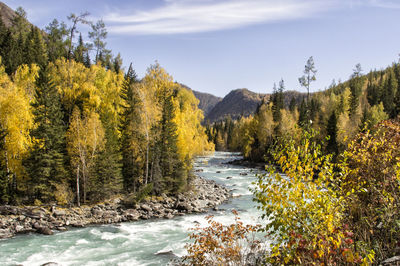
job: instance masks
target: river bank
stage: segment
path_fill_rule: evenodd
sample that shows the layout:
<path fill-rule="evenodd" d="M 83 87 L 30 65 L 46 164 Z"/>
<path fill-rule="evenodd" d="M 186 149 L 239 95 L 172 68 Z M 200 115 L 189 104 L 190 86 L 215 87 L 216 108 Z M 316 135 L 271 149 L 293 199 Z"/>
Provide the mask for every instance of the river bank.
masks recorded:
<path fill-rule="evenodd" d="M 135 204 L 128 207 L 121 198 L 116 198 L 100 204 L 69 208 L 63 208 L 55 206 L 48 207 L 26 206 L 0 206 L 0 239 L 10 238 L 18 234 L 24 234 L 34 232 L 47 235 L 53 234 L 55 230 L 60 231 L 66 231 L 70 227 L 85 227 L 90 225 L 107 224 L 153 219 L 168 219 L 190 213 L 202 213 L 226 201 L 230 196 L 229 190 L 225 187 L 216 183 L 215 181 L 205 179 L 200 177 L 196 177 L 191 184 L 193 190 L 174 196 L 169 196 L 153 197 L 145 200 L 139 204 Z"/>

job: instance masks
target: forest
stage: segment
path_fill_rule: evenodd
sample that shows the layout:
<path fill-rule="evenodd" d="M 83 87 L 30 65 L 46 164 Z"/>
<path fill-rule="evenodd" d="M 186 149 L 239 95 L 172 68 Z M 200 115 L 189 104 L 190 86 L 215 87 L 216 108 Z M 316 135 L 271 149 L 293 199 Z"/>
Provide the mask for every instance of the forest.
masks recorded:
<path fill-rule="evenodd" d="M 214 145 L 208 141 L 202 124 L 203 114 L 193 93 L 174 82 L 172 77 L 157 63 L 149 67 L 143 79 L 138 78 L 131 64 L 124 74 L 121 55 L 114 56 L 106 46 L 107 30 L 101 20 L 94 23 L 87 20 L 88 13 L 68 15 L 68 24 L 53 20 L 43 31 L 27 22 L 25 10 L 18 8 L 9 28 L 0 20 L 0 83 L 0 202 L 12 204 L 40 204 L 78 205 L 82 203 L 97 202 L 117 194 L 130 194 L 135 199 L 148 195 L 173 194 L 187 190 L 190 185 L 192 162 L 193 157 L 214 149 Z M 91 29 L 88 34 L 89 42 L 85 43 L 78 29 L 84 24 L 89 25 Z"/>
<path fill-rule="evenodd" d="M 298 83 L 308 92 L 300 102 L 294 98 L 286 105 L 283 96 L 287 89 L 283 80 L 274 86 L 272 95 L 261 102 L 254 115 L 203 125 L 203 114 L 193 93 L 176 82 L 157 62 L 149 67 L 143 78 L 137 77 L 132 63 L 125 72 L 120 54 L 115 55 L 107 47 L 107 31 L 103 21 L 90 22 L 87 13 L 71 14 L 66 22 L 52 21 L 43 31 L 27 22 L 25 10 L 18 8 L 9 28 L 0 20 L 0 203 L 69 206 L 98 202 L 116 195 L 128 195 L 138 202 L 148 195 L 176 194 L 190 189 L 192 162 L 195 156 L 215 150 L 240 151 L 247 160 L 265 165 L 266 173 L 257 176 L 252 192 L 263 219 L 263 225 L 243 225 L 235 212 L 235 224 L 226 226 L 207 218 L 211 227 L 197 230 L 191 237 L 194 241 L 188 244 L 188 255 L 182 259 L 190 265 L 232 265 L 245 259 L 241 244 L 248 239 L 247 235 L 258 231 L 270 238 L 268 250 L 252 250 L 263 254 L 263 260 L 274 265 L 369 265 L 400 254 L 400 120 L 400 62 L 395 62 L 385 69 L 365 73 L 358 63 L 347 81 L 333 81 L 329 88 L 317 91 L 312 84 L 319 76 L 312 56 L 307 61 Z M 90 27 L 87 43 L 78 31 L 84 24 Z M 250 248 L 258 248 L 260 243 L 250 242 Z"/>
<path fill-rule="evenodd" d="M 264 222 L 258 228 L 273 240 L 264 258 L 271 265 L 367 265 L 379 263 L 400 253 L 400 215 L 398 211 L 400 204 L 400 63 L 395 63 L 383 70 L 375 70 L 363 75 L 360 64 L 356 65 L 348 81 L 335 83 L 323 91 L 309 93 L 318 71 L 311 56 L 304 67 L 304 75 L 299 78 L 299 83 L 309 92 L 298 105 L 293 97 L 288 106 L 283 102 L 285 87 L 283 79 L 274 89 L 270 99 L 262 101 L 254 115 L 234 121 L 229 118 L 211 125 L 206 125 L 206 131 L 210 141 L 215 143 L 216 150 L 240 151 L 248 161 L 264 163 L 267 174 L 259 175 L 253 190 L 254 200 L 263 214 Z M 206 263 L 209 254 L 215 255 L 227 263 L 245 258 L 240 252 L 240 241 L 248 241 L 249 246 L 257 247 L 257 243 L 248 239 L 255 227 L 243 228 L 243 224 L 234 224 L 226 228 L 220 225 L 224 232 L 238 228 L 239 234 L 232 233 L 216 242 L 214 237 L 208 234 L 210 227 L 193 236 L 199 244 L 190 245 L 188 261 Z M 222 243 L 216 250 L 208 247 L 209 243 Z M 250 252 L 260 252 L 255 248 Z"/>
<path fill-rule="evenodd" d="M 286 90 L 284 80 L 280 81 L 278 86 L 274 85 L 273 92 L 269 99 L 261 102 L 254 115 L 241 118 L 235 121 L 229 118 L 211 125 L 206 124 L 208 139 L 216 144 L 216 150 L 241 151 L 246 159 L 256 162 L 269 162 L 273 160 L 270 149 L 276 146 L 278 142 L 284 142 L 290 138 L 295 138 L 299 143 L 304 129 L 318 131 L 317 141 L 323 144 L 324 153 L 333 153 L 335 158 L 344 151 L 353 138 L 358 133 L 373 129 L 380 121 L 396 118 L 400 112 L 400 63 L 395 63 L 383 70 L 374 70 L 364 75 L 360 64 L 356 65 L 348 81 L 337 83 L 333 80 L 331 85 L 326 90 L 310 93 L 298 103 L 293 96 L 288 106 L 285 105 L 283 95 Z M 313 58 L 311 56 L 305 66 L 304 75 L 299 78 L 299 82 L 308 92 L 312 86 L 312 82 L 316 79 L 317 73 Z"/>

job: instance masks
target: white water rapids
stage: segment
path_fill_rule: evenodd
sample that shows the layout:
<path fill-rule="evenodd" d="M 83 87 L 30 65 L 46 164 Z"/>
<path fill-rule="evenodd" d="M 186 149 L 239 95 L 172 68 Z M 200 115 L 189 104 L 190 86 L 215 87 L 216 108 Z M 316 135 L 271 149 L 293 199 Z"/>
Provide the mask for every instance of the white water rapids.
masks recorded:
<path fill-rule="evenodd" d="M 215 220 L 227 224 L 234 223 L 234 217 L 230 210 L 238 210 L 242 221 L 246 224 L 263 223 L 259 218 L 260 214 L 252 200 L 252 193 L 248 190 L 255 178 L 255 170 L 225 163 L 232 160 L 241 158 L 238 154 L 225 152 L 215 152 L 214 155 L 196 158 L 195 169 L 203 169 L 203 172 L 196 173 L 205 178 L 211 179 L 232 189 L 233 197 L 226 203 L 219 206 L 217 211 L 210 211 L 204 214 L 194 214 L 182 216 L 169 220 L 149 220 L 111 225 L 95 226 L 79 229 L 71 229 L 66 232 L 57 232 L 53 235 L 47 236 L 35 234 L 19 235 L 11 239 L 0 240 L 0 265 L 19 265 L 30 266 L 41 265 L 48 262 L 54 262 L 63 265 L 167 265 L 172 257 L 185 255 L 185 243 L 189 242 L 188 233 L 198 222 L 203 226 L 207 226 L 206 216 L 211 214 L 215 216 Z"/>

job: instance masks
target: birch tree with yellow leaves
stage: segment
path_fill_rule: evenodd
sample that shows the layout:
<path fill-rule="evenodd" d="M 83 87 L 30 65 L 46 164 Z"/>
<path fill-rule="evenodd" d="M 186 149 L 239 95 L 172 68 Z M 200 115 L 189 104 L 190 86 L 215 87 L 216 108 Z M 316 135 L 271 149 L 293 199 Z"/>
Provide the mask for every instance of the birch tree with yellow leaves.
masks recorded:
<path fill-rule="evenodd" d="M 33 142 L 28 131 L 34 127 L 32 111 L 30 104 L 30 97 L 22 84 L 26 83 L 27 77 L 21 74 L 27 67 L 20 67 L 16 74 L 18 82 L 14 83 L 7 75 L 3 66 L 0 66 L 0 130 L 5 132 L 5 136 L 3 139 L 4 144 L 1 153 L 1 160 L 6 167 L 8 192 L 9 196 L 16 193 L 19 188 L 16 181 L 21 180 L 25 177 L 24 173 L 24 169 L 22 165 L 22 159 L 26 157 L 29 148 Z M 37 71 L 36 67 L 32 65 L 31 71 L 34 78 L 37 74 L 33 73 Z M 8 197 L 8 200 L 16 200 L 14 199 Z"/>

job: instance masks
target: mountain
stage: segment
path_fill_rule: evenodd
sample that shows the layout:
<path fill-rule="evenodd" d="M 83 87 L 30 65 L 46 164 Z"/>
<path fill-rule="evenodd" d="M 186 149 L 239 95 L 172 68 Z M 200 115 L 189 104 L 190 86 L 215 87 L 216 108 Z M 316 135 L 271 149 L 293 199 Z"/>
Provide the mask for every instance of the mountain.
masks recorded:
<path fill-rule="evenodd" d="M 207 116 L 210 112 L 218 103 L 222 101 L 222 98 L 212 95 L 212 94 L 200 92 L 192 90 L 196 98 L 200 101 L 198 107 L 204 112 L 204 116 Z"/>
<path fill-rule="evenodd" d="M 6 27 L 11 27 L 12 25 L 12 20 L 16 15 L 15 11 L 2 2 L 0 2 L 0 15 L 2 20 Z"/>
<path fill-rule="evenodd" d="M 208 93 L 199 92 L 192 89 L 186 85 L 185 85 L 181 83 L 177 83 L 181 86 L 188 90 L 192 91 L 195 96 L 199 101 L 199 103 L 198 108 L 202 110 L 204 112 L 204 116 L 207 116 L 214 106 L 222 100 L 222 98 L 216 96 Z"/>
<path fill-rule="evenodd" d="M 248 116 L 254 113 L 264 97 L 267 95 L 252 92 L 247 89 L 237 89 L 232 91 L 227 95 L 218 103 L 215 106 L 209 113 L 206 117 L 204 121 L 214 122 L 219 121 L 229 116 L 233 119 L 237 119 L 241 116 Z"/>
<path fill-rule="evenodd" d="M 232 91 L 214 106 L 211 110 L 207 112 L 205 116 L 205 120 L 211 123 L 219 121 L 229 116 L 233 119 L 237 119 L 242 116 L 248 116 L 254 114 L 258 106 L 263 99 L 267 102 L 272 94 L 262 94 L 253 92 L 246 89 L 237 89 Z M 305 93 L 294 91 L 284 91 L 284 104 L 287 109 L 293 97 L 295 100 L 297 105 L 301 104 L 302 99 L 306 97 L 307 94 Z"/>

